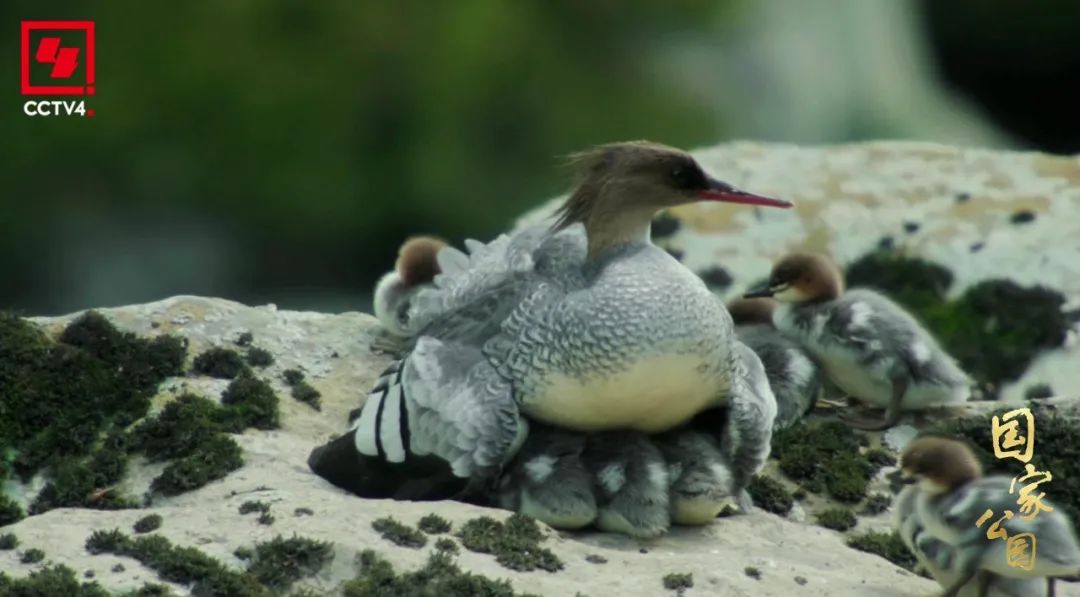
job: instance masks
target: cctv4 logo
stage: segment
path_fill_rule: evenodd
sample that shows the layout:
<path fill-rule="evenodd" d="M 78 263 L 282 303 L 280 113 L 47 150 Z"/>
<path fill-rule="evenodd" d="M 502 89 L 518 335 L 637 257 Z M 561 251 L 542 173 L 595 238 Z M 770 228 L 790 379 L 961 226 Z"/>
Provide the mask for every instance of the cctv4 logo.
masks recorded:
<path fill-rule="evenodd" d="M 25 96 L 79 96 L 94 95 L 95 57 L 95 34 L 93 21 L 23 21 L 21 29 L 21 93 Z M 86 107 L 84 99 L 29 99 L 22 108 L 27 116 L 94 116 L 94 109 Z"/>

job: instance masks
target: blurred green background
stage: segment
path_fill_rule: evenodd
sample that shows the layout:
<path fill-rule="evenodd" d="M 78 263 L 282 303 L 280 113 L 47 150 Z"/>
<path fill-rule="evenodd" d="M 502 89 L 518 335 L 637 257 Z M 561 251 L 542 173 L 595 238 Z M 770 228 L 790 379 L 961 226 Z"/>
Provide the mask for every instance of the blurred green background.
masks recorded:
<path fill-rule="evenodd" d="M 8 0 L 0 4 L 2 36 L 0 127 L 0 306 L 36 315 L 146 301 L 181 293 L 212 295 L 291 308 L 326 310 L 367 309 L 373 280 L 389 267 L 403 238 L 417 232 L 487 239 L 540 200 L 566 190 L 557 156 L 597 143 L 642 137 L 690 148 L 740 137 L 813 144 L 893 137 L 1066 152 L 1079 150 L 1080 2 L 1048 0 L 1037 7 L 1008 0 L 807 0 L 541 1 L 459 0 L 452 2 L 389 1 L 53 2 Z M 97 92 L 87 103 L 95 118 L 33 118 L 23 115 L 18 86 L 19 20 L 84 18 L 97 21 Z"/>

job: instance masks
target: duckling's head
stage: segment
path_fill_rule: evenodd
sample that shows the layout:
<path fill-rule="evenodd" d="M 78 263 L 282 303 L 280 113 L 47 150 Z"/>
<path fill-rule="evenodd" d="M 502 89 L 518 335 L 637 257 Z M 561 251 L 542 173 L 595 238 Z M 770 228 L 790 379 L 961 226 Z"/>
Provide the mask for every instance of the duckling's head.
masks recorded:
<path fill-rule="evenodd" d="M 586 227 L 590 255 L 609 246 L 647 238 L 652 217 L 661 209 L 698 201 L 714 201 L 786 208 L 793 206 L 790 202 L 751 194 L 710 177 L 689 154 L 679 149 L 647 141 L 634 141 L 607 144 L 570 156 L 569 162 L 577 169 L 578 181 L 576 189 L 557 212 L 556 231 L 581 221 Z"/>
<path fill-rule="evenodd" d="M 782 302 L 810 302 L 836 299 L 843 291 L 843 278 L 837 266 L 829 259 L 822 255 L 810 253 L 792 253 L 783 258 L 773 266 L 767 286 L 745 293 L 744 298 L 771 297 Z"/>
<path fill-rule="evenodd" d="M 772 316 L 778 304 L 773 298 L 739 298 L 727 303 L 727 309 L 736 325 L 752 325 L 759 324 L 772 325 Z"/>
<path fill-rule="evenodd" d="M 947 493 L 965 484 L 982 476 L 982 467 L 971 448 L 961 441 L 937 436 L 924 436 L 912 440 L 901 454 L 899 465 L 904 475 L 912 477 L 920 483 L 921 487 L 929 493 L 936 494 Z"/>
<path fill-rule="evenodd" d="M 395 268 L 403 285 L 409 287 L 431 282 L 440 271 L 436 257 L 440 249 L 447 245 L 446 241 L 435 237 L 425 236 L 409 238 L 400 248 Z"/>

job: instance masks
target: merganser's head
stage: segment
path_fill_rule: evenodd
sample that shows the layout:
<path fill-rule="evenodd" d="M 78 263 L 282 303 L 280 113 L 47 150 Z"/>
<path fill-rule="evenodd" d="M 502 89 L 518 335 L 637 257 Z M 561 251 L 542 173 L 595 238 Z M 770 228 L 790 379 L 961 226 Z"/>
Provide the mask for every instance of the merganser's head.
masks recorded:
<path fill-rule="evenodd" d="M 822 255 L 807 253 L 792 253 L 783 258 L 772 268 L 767 286 L 747 292 L 743 298 L 753 298 L 770 297 L 782 302 L 804 302 L 836 299 L 843 291 L 843 279 L 839 270 L 833 262 Z"/>
<path fill-rule="evenodd" d="M 394 267 L 403 285 L 409 287 L 431 282 L 439 272 L 439 268 L 436 257 L 439 250 L 447 245 L 446 241 L 435 237 L 425 236 L 411 237 L 401 247 Z"/>
<path fill-rule="evenodd" d="M 740 298 L 729 302 L 726 307 L 736 325 L 748 325 L 761 324 L 772 325 L 772 317 L 775 310 L 778 305 L 776 301 L 771 298 Z"/>
<path fill-rule="evenodd" d="M 645 141 L 607 144 L 570 156 L 569 163 L 577 169 L 578 187 L 559 209 L 554 229 L 558 230 L 579 222 L 585 224 L 591 256 L 600 248 L 648 237 L 649 223 L 658 210 L 698 201 L 713 201 L 785 208 L 793 206 L 790 202 L 747 193 L 709 176 L 689 154 L 676 148 Z"/>
<path fill-rule="evenodd" d="M 983 475 L 982 467 L 971 448 L 962 441 L 936 436 L 922 436 L 911 441 L 900 456 L 899 465 L 903 474 L 919 482 L 921 487 L 930 494 L 947 493 Z"/>

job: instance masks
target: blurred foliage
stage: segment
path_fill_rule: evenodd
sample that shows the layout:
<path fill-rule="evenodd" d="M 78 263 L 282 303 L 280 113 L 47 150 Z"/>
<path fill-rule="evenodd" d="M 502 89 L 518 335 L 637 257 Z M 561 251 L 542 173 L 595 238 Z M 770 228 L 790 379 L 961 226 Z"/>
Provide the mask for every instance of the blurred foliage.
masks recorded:
<path fill-rule="evenodd" d="M 453 3 L 237 1 L 224 3 L 52 2 L 46 6 L 26 0 L 0 5 L 0 22 L 39 18 L 93 18 L 97 31 L 97 90 L 87 103 L 97 112 L 93 119 L 25 118 L 13 101 L 5 109 L 5 143 L 0 146 L 0 180 L 3 184 L 0 248 L 8 258 L 0 305 L 39 310 L 71 309 L 115 295 L 117 285 L 131 287 L 125 301 L 151 300 L 173 292 L 208 293 L 253 300 L 288 298 L 288 284 L 303 284 L 307 291 L 365 288 L 391 262 L 398 245 L 407 234 L 430 230 L 453 238 L 490 235 L 534 203 L 565 188 L 556 156 L 599 142 L 646 137 L 683 146 L 714 142 L 723 135 L 707 104 L 655 76 L 643 63 L 651 48 L 669 32 L 704 32 L 726 3 L 704 0 L 563 3 L 468 0 Z M 0 81 L 18 81 L 16 59 L 0 61 Z M 11 26 L 5 34 L 7 54 L 14 55 L 18 28 Z M 70 282 L 100 275 L 99 287 Z"/>

